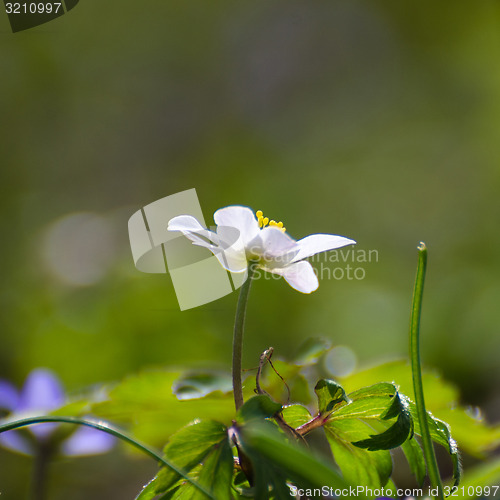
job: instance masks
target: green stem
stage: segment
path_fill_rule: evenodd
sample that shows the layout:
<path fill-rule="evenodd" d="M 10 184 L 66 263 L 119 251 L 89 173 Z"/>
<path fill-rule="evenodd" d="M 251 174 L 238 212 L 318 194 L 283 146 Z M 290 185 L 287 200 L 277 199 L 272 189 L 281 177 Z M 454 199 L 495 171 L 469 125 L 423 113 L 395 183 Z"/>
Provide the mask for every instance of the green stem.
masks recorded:
<path fill-rule="evenodd" d="M 233 390 L 236 412 L 240 409 L 243 404 L 242 377 L 241 378 L 242 366 L 242 354 L 243 338 L 246 310 L 251 282 L 256 268 L 256 262 L 250 261 L 248 266 L 247 277 L 241 288 L 237 306 L 233 335 L 232 371 Z"/>
<path fill-rule="evenodd" d="M 159 462 L 163 465 L 171 469 L 186 480 L 212 500 L 216 500 L 214 496 L 203 487 L 182 471 L 172 464 L 153 449 L 139 442 L 122 431 L 103 421 L 96 421 L 74 417 L 50 416 L 42 416 L 38 417 L 31 417 L 5 423 L 0 425 L 0 433 L 40 423 L 52 422 L 53 423 L 65 423 L 81 425 L 93 428 L 110 434 L 132 445 Z"/>
<path fill-rule="evenodd" d="M 34 500 L 45 500 L 47 497 L 47 488 L 48 468 L 54 451 L 50 442 L 40 442 L 38 444 L 34 461 L 32 476 L 31 493 L 31 498 Z"/>
<path fill-rule="evenodd" d="M 443 487 L 430 434 L 425 404 L 421 370 L 420 347 L 419 339 L 420 333 L 420 322 L 422 302 L 427 260 L 427 248 L 422 241 L 418 247 L 419 253 L 419 257 L 412 304 L 410 327 L 410 348 L 413 382 L 418 419 L 420 426 L 423 449 L 428 471 L 430 482 L 433 489 L 438 488 L 438 494 L 436 498 L 440 500 L 444 500 Z"/>

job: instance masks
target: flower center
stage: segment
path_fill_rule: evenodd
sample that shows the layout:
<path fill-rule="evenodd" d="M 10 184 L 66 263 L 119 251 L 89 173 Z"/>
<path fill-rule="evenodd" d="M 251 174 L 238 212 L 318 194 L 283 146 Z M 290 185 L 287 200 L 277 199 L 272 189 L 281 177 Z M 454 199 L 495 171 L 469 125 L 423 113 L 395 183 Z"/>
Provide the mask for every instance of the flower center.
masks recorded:
<path fill-rule="evenodd" d="M 272 227 L 276 227 L 282 231 L 282 232 L 286 232 L 286 228 L 284 227 L 283 222 L 276 222 L 275 220 L 271 220 L 267 217 L 264 217 L 263 212 L 259 209 L 256 213 L 256 215 L 258 222 L 260 228 L 263 228 L 267 226 Z"/>

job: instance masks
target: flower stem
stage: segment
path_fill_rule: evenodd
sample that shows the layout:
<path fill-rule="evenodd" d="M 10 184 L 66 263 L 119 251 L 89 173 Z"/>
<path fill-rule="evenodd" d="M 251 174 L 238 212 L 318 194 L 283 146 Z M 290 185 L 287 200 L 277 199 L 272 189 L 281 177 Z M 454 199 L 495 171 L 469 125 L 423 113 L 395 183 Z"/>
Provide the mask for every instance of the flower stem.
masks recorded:
<path fill-rule="evenodd" d="M 134 446 L 138 449 L 172 470 L 187 481 L 212 500 L 216 500 L 214 496 L 210 493 L 202 486 L 185 473 L 170 462 L 153 449 L 141 443 L 122 431 L 105 422 L 74 417 L 52 416 L 41 416 L 39 417 L 31 417 L 7 422 L 0 425 L 0 433 L 15 429 L 46 422 L 75 424 L 90 427 L 110 434 Z"/>
<path fill-rule="evenodd" d="M 32 500 L 45 500 L 47 497 L 47 482 L 49 465 L 54 451 L 50 443 L 46 442 L 42 442 L 38 444 L 34 461 L 32 476 L 31 495 Z"/>
<path fill-rule="evenodd" d="M 248 266 L 247 277 L 241 288 L 237 306 L 233 335 L 232 371 L 233 390 L 236 412 L 240 409 L 244 402 L 243 397 L 241 371 L 242 373 L 242 354 L 243 338 L 246 310 L 251 282 L 256 268 L 256 262 L 250 261 Z"/>
<path fill-rule="evenodd" d="M 422 379 L 419 338 L 420 334 L 420 322 L 422 302 L 427 260 L 427 248 L 422 241 L 418 247 L 419 253 L 419 257 L 413 297 L 411 314 L 410 329 L 410 350 L 412 370 L 412 374 L 417 414 L 420 426 L 423 449 L 428 471 L 430 482 L 433 489 L 437 488 L 438 493 L 436 498 L 440 500 L 444 500 L 442 483 L 432 442 L 427 417 L 427 413 L 425 405 Z"/>

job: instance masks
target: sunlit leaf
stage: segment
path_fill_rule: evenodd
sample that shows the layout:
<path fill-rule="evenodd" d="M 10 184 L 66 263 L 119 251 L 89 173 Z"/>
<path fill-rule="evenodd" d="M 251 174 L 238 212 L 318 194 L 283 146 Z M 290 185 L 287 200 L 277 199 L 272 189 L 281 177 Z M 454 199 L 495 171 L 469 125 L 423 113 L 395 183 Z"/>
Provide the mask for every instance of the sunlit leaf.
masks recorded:
<path fill-rule="evenodd" d="M 334 457 L 344 477 L 350 483 L 375 488 L 385 486 L 392 472 L 392 460 L 388 450 L 370 451 L 357 447 L 352 443 L 368 438 L 373 429 L 361 420 L 355 418 L 351 419 L 344 418 L 337 420 L 329 420 L 324 427 Z"/>
<path fill-rule="evenodd" d="M 179 401 L 172 390 L 180 375 L 180 372 L 152 371 L 128 377 L 109 392 L 108 400 L 92 405 L 92 413 L 104 419 L 128 425 L 134 436 L 152 445 L 162 446 L 171 434 L 200 416 L 208 420 L 217 420 L 229 425 L 234 417 L 234 403 L 230 394 L 225 395 L 219 392 L 213 393 L 203 398 Z"/>
<path fill-rule="evenodd" d="M 497 498 L 500 493 L 500 457 L 472 468 L 467 469 L 462 482 L 455 494 L 457 494 L 463 499 L 467 499 L 476 500 L 481 497 L 484 498 Z"/>
<path fill-rule="evenodd" d="M 57 416 L 81 416 L 85 414 L 90 412 L 91 404 L 90 400 L 77 400 L 69 403 L 49 413 L 52 415 Z"/>
<path fill-rule="evenodd" d="M 287 479 L 296 485 L 303 487 L 317 487 L 328 486 L 342 488 L 348 487 L 346 482 L 333 466 L 328 466 L 324 459 L 317 459 L 305 449 L 290 441 L 272 425 L 266 422 L 259 422 L 255 421 L 251 425 L 247 425 L 240 429 L 239 434 L 243 449 L 257 466 L 257 473 L 264 474 L 265 480 L 273 482 L 273 488 L 280 500 L 290 498 L 290 492 L 286 484 Z M 265 487 L 261 487 L 261 497 L 256 493 L 255 498 L 265 498 Z"/>
<path fill-rule="evenodd" d="M 282 415 L 287 424 L 294 428 L 296 428 L 302 425 L 311 420 L 311 416 L 308 409 L 301 405 L 291 405 L 283 407 L 282 411 Z"/>
<path fill-rule="evenodd" d="M 473 417 L 468 414 L 467 410 L 459 405 L 459 393 L 457 388 L 452 384 L 433 372 L 423 371 L 423 383 L 425 394 L 426 408 L 438 418 L 448 423 L 453 432 L 453 436 L 462 450 L 479 458 L 484 457 L 486 452 L 494 449 L 500 445 L 500 425 L 492 426 L 481 420 Z M 392 381 L 399 386 L 400 391 L 411 399 L 413 395 L 413 385 L 410 364 L 405 361 L 393 361 L 362 371 L 341 379 L 341 383 L 348 393 L 355 388 L 372 384 L 379 380 Z"/>
<path fill-rule="evenodd" d="M 379 434 L 371 435 L 370 438 L 352 443 L 359 447 L 367 449 L 371 451 L 382 450 L 387 450 L 395 448 L 403 444 L 413 433 L 413 421 L 409 409 L 409 403 L 405 397 L 396 392 L 392 398 L 392 402 L 385 412 L 380 415 L 380 420 L 388 420 L 396 418 L 396 422 L 383 432 Z"/>
<path fill-rule="evenodd" d="M 420 445 L 414 437 L 404 442 L 401 446 L 403 453 L 404 453 L 410 467 L 410 469 L 415 476 L 418 484 L 420 487 L 423 483 L 426 475 L 426 465 L 425 460 L 422 449 Z"/>
<path fill-rule="evenodd" d="M 198 478 L 198 483 L 203 486 L 214 495 L 216 499 L 230 498 L 230 491 L 232 482 L 232 478 L 234 466 L 234 461 L 230 443 L 228 439 L 224 439 L 220 444 L 215 446 L 212 452 L 204 463 Z M 201 496 L 201 492 L 189 485 L 198 499 L 204 500 Z"/>
<path fill-rule="evenodd" d="M 461 479 L 462 469 L 459 450 L 456 441 L 452 438 L 449 426 L 446 422 L 441 421 L 428 412 L 427 418 L 431 439 L 435 442 L 441 445 L 447 449 L 453 464 L 453 474 L 454 484 L 458 485 Z M 415 428 L 415 434 L 421 435 L 420 424 L 418 420 L 416 406 L 414 403 L 410 403 L 410 411 L 414 418 Z"/>
<path fill-rule="evenodd" d="M 229 440 L 225 439 L 219 444 L 214 445 L 205 459 L 201 467 L 197 467 L 194 476 L 199 484 L 206 488 L 216 499 L 231 498 L 230 492 L 231 488 L 234 462 Z M 206 496 L 191 484 L 185 481 L 181 481 L 174 485 L 165 493 L 158 500 L 178 499 L 189 500 L 206 500 Z"/>
<path fill-rule="evenodd" d="M 262 419 L 269 418 L 281 411 L 282 407 L 280 404 L 273 401 L 266 395 L 257 395 L 245 402 L 238 412 L 237 417 L 237 421 L 241 423 L 250 421 L 256 419 Z"/>
<path fill-rule="evenodd" d="M 187 426 L 181 429 L 171 437 L 164 450 L 166 457 L 184 471 L 188 472 L 204 460 L 207 455 L 213 451 L 214 447 L 220 447 L 224 442 L 228 440 L 227 433 L 227 428 L 223 425 L 214 421 L 200 421 Z M 164 491 L 174 484 L 179 478 L 175 472 L 169 469 L 164 468 L 158 473 L 156 488 L 157 492 Z"/>
<path fill-rule="evenodd" d="M 500 425 L 491 426 L 479 418 L 475 418 L 468 413 L 464 408 L 456 407 L 454 408 L 440 410 L 436 416 L 447 423 L 452 431 L 454 439 L 456 440 L 460 448 L 479 458 L 485 458 L 486 452 L 496 449 L 500 444 Z"/>
<path fill-rule="evenodd" d="M 179 400 L 183 400 L 201 398 L 219 390 L 222 393 L 228 393 L 232 391 L 232 380 L 229 374 L 217 372 L 205 372 L 203 373 L 189 373 L 182 376 L 175 382 L 172 389 Z"/>
<path fill-rule="evenodd" d="M 406 395 L 412 399 L 413 393 L 413 383 L 410 364 L 404 360 L 399 360 L 378 365 L 371 368 L 360 371 L 341 379 L 341 382 L 347 393 L 360 387 L 369 386 L 380 381 L 390 382 L 398 386 L 401 393 Z M 436 373 L 424 371 L 423 376 L 423 383 L 425 391 L 426 405 L 431 411 L 435 412 L 439 409 L 449 407 L 457 402 L 459 398 L 459 393 L 456 387 L 452 384 L 446 381 Z"/>
<path fill-rule="evenodd" d="M 348 396 L 349 402 L 332 413 L 324 426 L 326 434 L 332 450 L 333 455 L 345 478 L 352 483 L 375 488 L 385 486 L 392 472 L 392 462 L 389 450 L 398 446 L 405 442 L 412 433 L 412 421 L 406 399 L 398 393 L 397 388 L 391 383 L 380 383 L 351 392 Z M 380 429 L 384 430 L 376 435 L 375 431 Z"/>
<path fill-rule="evenodd" d="M 156 477 L 155 477 L 146 485 L 144 487 L 136 498 L 135 500 L 152 500 L 157 497 L 156 488 Z"/>
<path fill-rule="evenodd" d="M 314 389 L 318 399 L 318 409 L 321 414 L 332 411 L 336 406 L 348 401 L 344 389 L 339 384 L 332 380 L 326 379 L 320 379 L 317 383 Z"/>

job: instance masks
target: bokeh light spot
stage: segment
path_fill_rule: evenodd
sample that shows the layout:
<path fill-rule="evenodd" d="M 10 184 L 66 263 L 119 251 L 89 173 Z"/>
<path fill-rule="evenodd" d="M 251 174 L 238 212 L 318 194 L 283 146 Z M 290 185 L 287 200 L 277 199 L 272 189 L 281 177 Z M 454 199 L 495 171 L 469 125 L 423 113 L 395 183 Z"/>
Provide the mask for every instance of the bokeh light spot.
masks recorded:
<path fill-rule="evenodd" d="M 109 269 L 114 252 L 113 235 L 111 225 L 106 218 L 93 213 L 81 212 L 68 215 L 54 222 L 46 231 L 42 250 L 44 261 L 51 274 L 64 284 L 72 286 L 87 286 L 95 284 L 101 280 Z"/>
<path fill-rule="evenodd" d="M 336 346 L 328 353 L 325 359 L 325 363 L 328 370 L 333 376 L 340 377 L 345 377 L 352 373 L 356 367 L 357 363 L 357 358 L 353 350 L 346 346 Z"/>

